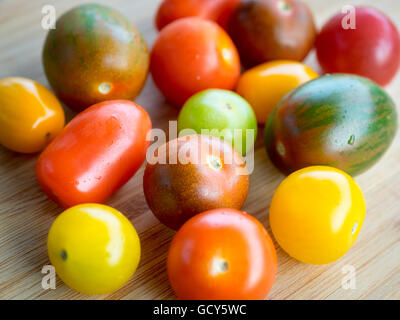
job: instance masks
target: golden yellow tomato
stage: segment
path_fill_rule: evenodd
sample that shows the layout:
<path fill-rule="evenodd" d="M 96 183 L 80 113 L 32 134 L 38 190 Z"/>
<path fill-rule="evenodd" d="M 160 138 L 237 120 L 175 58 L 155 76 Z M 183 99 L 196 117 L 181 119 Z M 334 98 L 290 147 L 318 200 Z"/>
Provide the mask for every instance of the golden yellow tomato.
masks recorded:
<path fill-rule="evenodd" d="M 33 153 L 41 150 L 64 128 L 65 118 L 63 108 L 58 100 L 47 88 L 32 80 L 23 78 L 12 77 L 0 80 L 0 144 L 14 151 L 24 153 Z"/>
<path fill-rule="evenodd" d="M 49 259 L 59 277 L 70 287 L 81 293 L 90 294 L 104 294 L 117 290 L 131 278 L 135 271 L 140 259 L 140 240 L 134 228 L 128 219 L 118 211 L 106 205 L 94 204 L 84 204 L 69 208 L 57 217 L 49 231 L 47 243 Z"/>
<path fill-rule="evenodd" d="M 351 247 L 359 234 L 365 215 L 365 201 L 362 191 L 353 178 L 341 170 L 325 166 L 313 166 L 296 171 L 286 178 L 280 185 L 274 194 L 270 208 L 270 224 L 274 237 L 282 248 L 292 257 L 303 262 L 313 264 L 325 264 L 335 261 L 344 255 Z"/>
<path fill-rule="evenodd" d="M 240 77 L 236 91 L 252 105 L 256 115 L 258 123 L 265 124 L 274 106 L 289 92 L 300 85 L 306 82 L 318 77 L 318 74 L 311 68 L 297 61 L 283 60 L 277 60 L 265 63 L 248 70 Z"/>

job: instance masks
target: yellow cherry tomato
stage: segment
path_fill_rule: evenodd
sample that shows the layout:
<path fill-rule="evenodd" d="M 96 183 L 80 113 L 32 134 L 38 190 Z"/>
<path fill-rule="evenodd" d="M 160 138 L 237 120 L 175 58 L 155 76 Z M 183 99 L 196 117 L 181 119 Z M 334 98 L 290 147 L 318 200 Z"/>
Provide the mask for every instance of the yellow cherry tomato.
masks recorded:
<path fill-rule="evenodd" d="M 59 277 L 70 287 L 81 293 L 90 294 L 104 294 L 117 290 L 131 278 L 137 268 L 140 258 L 140 240 L 133 226 L 127 218 L 118 211 L 106 205 L 94 204 L 84 204 L 69 208 L 57 217 L 49 231 L 47 243 L 49 259 Z"/>
<path fill-rule="evenodd" d="M 351 247 L 359 234 L 365 215 L 365 201 L 362 191 L 353 178 L 344 172 L 335 168 L 323 166 L 313 166 L 296 171 L 286 178 L 280 185 L 274 194 L 270 208 L 270 224 L 274 237 L 282 248 L 291 256 L 300 261 L 311 264 L 325 264 L 335 261 L 344 255 Z"/>
<path fill-rule="evenodd" d="M 283 60 L 278 60 L 265 63 L 248 70 L 240 77 L 236 91 L 253 106 L 257 120 L 259 124 L 265 124 L 274 106 L 289 92 L 300 85 L 306 82 L 318 77 L 318 74 L 311 68 L 297 61 Z"/>
<path fill-rule="evenodd" d="M 13 77 L 0 80 L 0 144 L 13 151 L 24 153 L 32 153 L 40 151 L 61 131 L 65 123 L 65 118 L 63 109 L 57 98 L 44 86 L 32 80 L 23 78 Z"/>

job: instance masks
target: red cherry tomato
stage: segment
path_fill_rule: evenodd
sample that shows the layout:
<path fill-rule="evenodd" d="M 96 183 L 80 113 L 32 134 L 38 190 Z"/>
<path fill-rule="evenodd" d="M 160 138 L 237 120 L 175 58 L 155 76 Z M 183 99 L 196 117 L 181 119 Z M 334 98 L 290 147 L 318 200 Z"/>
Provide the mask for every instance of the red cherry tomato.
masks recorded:
<path fill-rule="evenodd" d="M 177 296 L 181 299 L 209 300 L 220 299 L 228 300 L 255 299 L 265 299 L 273 284 L 277 268 L 277 258 L 273 243 L 265 228 L 257 219 L 243 212 L 233 209 L 214 209 L 195 216 L 186 222 L 176 234 L 169 249 L 167 261 L 167 269 L 170 282 Z"/>
<path fill-rule="evenodd" d="M 65 208 L 84 203 L 102 203 L 130 179 L 143 163 L 149 143 L 146 139 L 146 135 L 151 128 L 150 118 L 146 111 L 138 105 L 130 101 L 124 100 L 115 100 L 95 104 L 76 116 L 63 130 L 43 152 L 39 158 L 36 167 L 36 175 L 39 183 L 50 198 Z"/>
<path fill-rule="evenodd" d="M 220 24 L 222 28 L 226 28 L 227 22 L 231 13 L 240 0 L 164 0 L 161 4 L 157 12 L 156 19 L 156 24 L 158 31 L 168 24 L 178 19 L 188 17 L 194 17 L 194 16 L 205 19 L 214 21 Z"/>
<path fill-rule="evenodd" d="M 346 14 L 339 13 L 333 17 L 326 23 L 317 37 L 316 42 L 317 57 L 324 71 L 328 73 L 352 73 L 370 78 L 381 85 L 385 85 L 389 83 L 396 73 L 399 67 L 400 61 L 400 36 L 398 31 L 395 26 L 388 17 L 379 11 L 373 8 L 363 7 L 357 7 L 355 13 L 355 29 L 347 29 L 343 28 L 342 22 L 348 23 L 352 21 L 345 18 Z"/>
<path fill-rule="evenodd" d="M 240 62 L 238 53 L 232 41 L 224 30 L 215 23 L 198 18 L 184 18 L 172 22 L 161 31 L 152 49 L 150 68 L 155 83 L 169 102 L 177 106 L 181 106 L 192 95 L 200 91 L 211 88 L 233 90 L 240 75 Z"/>

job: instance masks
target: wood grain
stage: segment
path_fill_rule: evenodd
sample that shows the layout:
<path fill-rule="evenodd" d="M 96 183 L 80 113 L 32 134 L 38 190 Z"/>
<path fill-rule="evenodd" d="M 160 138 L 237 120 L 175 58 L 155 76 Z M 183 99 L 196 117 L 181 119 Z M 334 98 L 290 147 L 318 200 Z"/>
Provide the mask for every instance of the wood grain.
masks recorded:
<path fill-rule="evenodd" d="M 37 155 L 30 156 L 17 154 L 0 147 L 0 299 L 176 299 L 168 283 L 165 267 L 165 257 L 173 232 L 159 223 L 147 208 L 142 191 L 143 168 L 106 203 L 126 214 L 139 232 L 142 245 L 142 258 L 138 270 L 132 279 L 118 291 L 104 296 L 85 296 L 70 289 L 58 279 L 56 290 L 43 290 L 41 286 L 41 268 L 49 263 L 46 252 L 46 240 L 48 229 L 55 218 L 62 210 L 43 194 L 35 179 L 34 168 Z M 400 139 L 398 134 L 390 150 L 378 164 L 366 173 L 356 178 L 364 191 L 367 202 L 367 215 L 361 232 L 353 248 L 340 260 L 329 265 L 315 266 L 300 263 L 291 258 L 277 246 L 279 264 L 277 279 L 267 299 L 400 299 Z M 41 27 L 41 7 L 46 4 L 54 4 L 59 15 L 72 7 L 86 1 L 46 0 L 0 0 L 0 78 L 11 76 L 28 77 L 48 86 L 41 64 L 41 51 L 46 32 Z M 268 208 L 273 192 L 284 177 L 271 165 L 263 148 L 260 133 L 255 152 L 255 172 L 251 177 L 251 189 L 244 210 L 254 215 L 268 228 Z M 114 7 L 124 13 L 141 31 L 151 47 L 157 33 L 153 24 L 153 18 L 159 1 L 147 0 L 118 0 L 112 2 Z M 400 1 L 389 0 L 373 1 L 333 1 L 307 0 L 315 15 L 318 27 L 345 4 L 371 4 L 387 13 L 399 27 L 400 21 Z M 150 112 L 154 127 L 167 129 L 168 121 L 176 119 L 177 111 L 167 105 L 149 77 L 146 87 L 136 101 Z M 346 265 L 353 265 L 356 269 L 356 290 L 343 290 L 341 283 L 343 276 L 342 267 Z M 400 106 L 400 73 L 386 89 Z M 306 60 L 307 64 L 319 70 L 313 52 Z M 74 115 L 66 110 L 69 120 Z M 107 4 L 107 0 L 97 2 Z"/>

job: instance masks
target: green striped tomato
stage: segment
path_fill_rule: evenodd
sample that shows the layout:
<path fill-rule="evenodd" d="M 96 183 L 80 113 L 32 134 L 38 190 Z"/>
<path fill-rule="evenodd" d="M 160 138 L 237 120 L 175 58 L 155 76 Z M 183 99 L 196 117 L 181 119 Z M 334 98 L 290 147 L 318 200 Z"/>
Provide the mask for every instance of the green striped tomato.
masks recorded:
<path fill-rule="evenodd" d="M 43 67 L 49 83 L 60 99 L 72 110 L 79 112 L 92 105 L 103 101 L 124 99 L 132 100 L 139 94 L 145 83 L 147 77 L 149 64 L 149 56 L 146 42 L 134 25 L 125 17 L 117 11 L 109 7 L 92 3 L 81 5 L 70 10 L 60 16 L 56 23 L 56 29 L 49 30 L 43 49 Z"/>
<path fill-rule="evenodd" d="M 389 147 L 395 135 L 397 128 L 397 116 L 395 104 L 386 92 L 377 84 L 363 77 L 345 74 L 326 75 L 311 81 L 295 89 L 283 98 L 274 109 L 266 126 L 264 136 L 266 148 L 271 160 L 280 170 L 286 174 L 305 167 L 315 165 L 326 165 L 338 168 L 352 175 L 360 174 L 376 163 Z"/>

